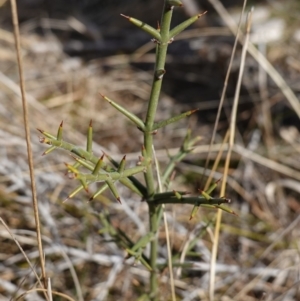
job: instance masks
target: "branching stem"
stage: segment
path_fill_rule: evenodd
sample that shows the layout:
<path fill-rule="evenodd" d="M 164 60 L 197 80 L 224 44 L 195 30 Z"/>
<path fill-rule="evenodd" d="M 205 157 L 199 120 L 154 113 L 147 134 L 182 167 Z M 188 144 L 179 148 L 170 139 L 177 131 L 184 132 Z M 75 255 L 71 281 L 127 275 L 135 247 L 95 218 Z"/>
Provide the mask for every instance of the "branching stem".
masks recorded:
<path fill-rule="evenodd" d="M 165 72 L 165 64 L 167 51 L 169 43 L 169 33 L 173 9 L 168 6 L 167 1 L 164 1 L 164 8 L 161 20 L 161 42 L 158 43 L 156 49 L 156 59 L 152 87 L 147 112 L 145 124 L 144 141 L 145 149 L 148 159 L 152 161 L 153 129 L 156 112 L 161 90 L 163 76 Z M 149 213 L 150 231 L 155 234 L 154 238 L 151 242 L 150 250 L 150 264 L 152 268 L 150 279 L 150 300 L 153 301 L 157 300 L 158 290 L 158 283 L 156 267 L 157 262 L 158 240 L 157 234 L 159 221 L 158 220 L 160 209 L 160 207 L 153 203 L 149 203 Z M 150 198 L 154 195 L 155 191 L 153 170 L 151 164 L 146 168 L 145 178 L 148 194 L 148 198 Z"/>

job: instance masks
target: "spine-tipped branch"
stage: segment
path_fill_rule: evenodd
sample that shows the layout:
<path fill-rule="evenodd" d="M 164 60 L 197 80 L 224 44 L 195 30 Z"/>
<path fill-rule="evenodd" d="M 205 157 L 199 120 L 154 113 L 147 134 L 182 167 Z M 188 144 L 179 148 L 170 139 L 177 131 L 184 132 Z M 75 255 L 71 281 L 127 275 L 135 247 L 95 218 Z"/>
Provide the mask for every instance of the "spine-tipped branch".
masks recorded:
<path fill-rule="evenodd" d="M 103 98 L 104 99 L 107 101 L 115 108 L 125 116 L 129 119 L 142 131 L 144 131 L 145 127 L 144 122 L 138 117 L 137 116 L 126 109 L 112 100 L 107 97 L 107 96 L 100 94 Z"/>
<path fill-rule="evenodd" d="M 200 14 L 197 15 L 192 17 L 178 25 L 171 30 L 169 34 L 169 39 L 173 39 L 174 37 L 180 33 L 185 29 L 196 21 L 202 16 L 208 12 L 206 10 L 204 13 Z"/>
<path fill-rule="evenodd" d="M 140 28 L 149 34 L 158 41 L 162 40 L 161 39 L 161 36 L 158 30 L 157 30 L 151 26 L 137 19 L 121 14 L 121 16 L 122 16 L 127 19 L 136 26 Z"/>
<path fill-rule="evenodd" d="M 157 130 L 157 129 L 161 128 L 178 121 L 184 118 L 189 116 L 194 113 L 198 111 L 200 109 L 196 109 L 192 110 L 185 112 L 181 114 L 168 119 L 160 122 L 154 123 L 153 128 L 153 130 Z"/>

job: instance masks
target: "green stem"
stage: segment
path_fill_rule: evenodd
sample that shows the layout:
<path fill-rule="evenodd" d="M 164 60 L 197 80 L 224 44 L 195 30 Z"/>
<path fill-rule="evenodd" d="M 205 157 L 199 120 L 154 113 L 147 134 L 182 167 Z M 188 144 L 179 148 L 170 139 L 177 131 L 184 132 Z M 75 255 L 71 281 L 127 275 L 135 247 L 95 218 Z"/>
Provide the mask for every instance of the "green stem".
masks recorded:
<path fill-rule="evenodd" d="M 158 290 L 158 285 L 157 270 L 156 266 L 157 262 L 158 242 L 158 238 L 157 234 L 158 228 L 158 219 L 159 207 L 156 205 L 152 204 L 148 204 L 149 206 L 149 213 L 150 231 L 154 233 L 154 235 L 153 239 L 150 244 L 150 265 L 152 269 L 150 273 L 150 300 L 153 301 L 157 300 Z"/>
<path fill-rule="evenodd" d="M 156 53 L 156 60 L 154 73 L 151 92 L 148 106 L 145 124 L 144 141 L 145 148 L 146 154 L 149 159 L 152 159 L 153 132 L 153 127 L 159 99 L 161 90 L 162 82 L 162 76 L 159 76 L 165 67 L 166 55 L 169 42 L 169 33 L 172 14 L 172 11 L 165 2 L 164 12 L 162 17 L 161 26 L 161 42 L 157 44 Z M 145 178 L 146 180 L 148 191 L 148 196 L 153 195 L 155 191 L 154 188 L 154 181 L 153 172 L 151 166 L 148 166 Z"/>
<path fill-rule="evenodd" d="M 153 129 L 156 112 L 161 90 L 163 76 L 165 72 L 165 65 L 167 50 L 169 42 L 169 34 L 172 15 L 172 10 L 165 0 L 164 3 L 164 8 L 161 20 L 161 27 L 160 31 L 161 35 L 161 41 L 157 43 L 156 52 L 156 61 L 154 70 L 154 74 L 151 92 L 147 112 L 145 124 L 144 141 L 145 150 L 147 158 L 152 161 Z M 153 301 L 157 300 L 158 296 L 158 284 L 156 264 L 157 264 L 158 239 L 157 235 L 158 227 L 158 219 L 160 210 L 160 206 L 155 205 L 154 203 L 148 202 L 149 208 L 149 213 L 150 231 L 155 234 L 150 247 L 150 263 L 152 270 L 150 276 L 150 300 Z M 151 164 L 149 164 L 146 169 L 145 178 L 147 188 L 148 200 L 155 194 L 154 176 Z"/>
<path fill-rule="evenodd" d="M 212 205 L 210 206 L 218 205 L 218 206 L 225 203 L 226 204 L 231 202 L 231 200 L 226 198 L 212 198 L 209 200 L 208 200 L 203 197 L 182 197 L 180 200 L 174 197 L 172 198 L 162 199 L 158 199 L 153 202 L 156 204 L 189 204 L 197 206 L 204 205 Z"/>

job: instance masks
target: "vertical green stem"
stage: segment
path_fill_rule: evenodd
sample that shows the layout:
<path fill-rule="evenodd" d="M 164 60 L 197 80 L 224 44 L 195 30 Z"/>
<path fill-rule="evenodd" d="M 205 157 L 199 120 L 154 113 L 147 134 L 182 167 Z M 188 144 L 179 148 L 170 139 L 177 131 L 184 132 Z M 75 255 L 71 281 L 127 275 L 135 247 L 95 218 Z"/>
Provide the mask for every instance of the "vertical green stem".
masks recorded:
<path fill-rule="evenodd" d="M 158 218 L 157 220 L 158 213 L 157 215 L 158 209 L 159 207 L 153 205 L 149 205 L 149 213 L 150 231 L 154 233 L 156 233 L 155 234 L 152 241 L 151 240 L 150 251 L 150 265 L 152 269 L 150 276 L 150 300 L 153 301 L 157 300 L 158 290 L 158 281 L 156 268 L 157 258 L 158 245 L 157 230 Z"/>
<path fill-rule="evenodd" d="M 144 142 L 146 153 L 148 158 L 152 159 L 153 130 L 153 126 L 156 113 L 161 90 L 162 82 L 162 77 L 158 77 L 161 71 L 163 71 L 165 67 L 166 55 L 169 42 L 169 33 L 172 14 L 172 10 L 165 3 L 164 12 L 162 17 L 161 26 L 161 42 L 157 44 L 156 51 L 156 60 L 154 73 L 150 98 L 147 110 L 147 114 L 145 124 Z M 148 189 L 148 195 L 150 196 L 154 194 L 154 186 L 153 175 L 151 165 L 147 169 L 146 177 L 146 181 Z"/>
<path fill-rule="evenodd" d="M 150 96 L 145 124 L 144 143 L 147 158 L 152 161 L 153 130 L 153 126 L 161 90 L 163 76 L 164 72 L 167 50 L 169 42 L 169 34 L 172 15 L 172 9 L 165 0 L 164 8 L 161 20 L 161 41 L 157 44 L 156 51 L 156 61 L 154 70 L 154 74 L 151 93 Z M 151 241 L 150 262 L 152 269 L 150 280 L 150 300 L 153 301 L 157 300 L 158 290 L 158 283 L 156 267 L 157 259 L 158 243 L 157 234 L 159 218 L 160 207 L 150 203 L 149 201 L 149 214 L 150 230 L 154 235 L 154 239 Z M 145 179 L 147 186 L 148 198 L 150 199 L 155 192 L 154 177 L 152 167 L 150 164 L 146 169 Z"/>

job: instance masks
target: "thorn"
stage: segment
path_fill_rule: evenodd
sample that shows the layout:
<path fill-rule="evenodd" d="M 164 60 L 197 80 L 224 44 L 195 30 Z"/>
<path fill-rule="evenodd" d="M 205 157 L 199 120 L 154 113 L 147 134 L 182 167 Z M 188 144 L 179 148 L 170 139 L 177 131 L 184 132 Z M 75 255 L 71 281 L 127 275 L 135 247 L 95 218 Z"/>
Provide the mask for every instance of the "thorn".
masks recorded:
<path fill-rule="evenodd" d="M 74 173 L 70 172 L 68 172 L 68 173 L 64 175 L 68 176 L 69 179 L 72 180 L 76 178 L 76 175 Z"/>
<path fill-rule="evenodd" d="M 231 203 L 231 199 L 225 198 L 227 197 L 221 197 L 225 199 L 223 200 L 227 202 L 226 203 L 230 204 Z"/>
<path fill-rule="evenodd" d="M 92 127 L 92 120 L 91 118 L 89 125 L 89 127 Z"/>
<path fill-rule="evenodd" d="M 142 145 L 141 152 L 142 157 L 146 157 L 147 156 L 145 147 L 146 146 Z M 140 156 L 139 155 L 139 157 L 140 157 Z"/>
<path fill-rule="evenodd" d="M 63 119 L 60 124 L 60 127 L 63 127 Z"/>
<path fill-rule="evenodd" d="M 100 92 L 99 91 L 100 96 L 105 99 L 105 95 L 104 95 Z"/>
<path fill-rule="evenodd" d="M 200 14 L 198 14 L 198 18 L 199 18 L 207 13 L 209 11 L 206 11 Z"/>
<path fill-rule="evenodd" d="M 195 108 L 197 109 L 190 110 L 189 115 L 190 115 L 200 110 L 199 108 Z"/>
<path fill-rule="evenodd" d="M 166 70 L 164 69 L 158 69 L 155 74 L 156 78 L 161 80 L 166 72 Z"/>
<path fill-rule="evenodd" d="M 151 42 L 155 43 L 156 44 L 160 44 L 160 43 L 157 39 L 153 38 L 152 40 L 151 38 Z"/>
<path fill-rule="evenodd" d="M 40 143 L 44 143 L 45 141 L 45 137 L 39 137 L 39 141 Z"/>
<path fill-rule="evenodd" d="M 46 155 L 46 151 L 44 152 L 43 152 L 41 156 L 45 156 Z"/>
<path fill-rule="evenodd" d="M 77 171 L 76 173 L 74 169 L 76 168 L 73 168 L 73 166 L 67 163 L 64 163 L 68 170 L 68 174 L 67 174 L 71 180 L 72 179 L 77 178 L 78 175 Z"/>
<path fill-rule="evenodd" d="M 43 134 L 44 132 L 44 131 L 38 128 L 36 128 L 37 130 Z"/>
<path fill-rule="evenodd" d="M 70 199 L 70 196 L 69 196 L 62 202 L 64 203 Z"/>
<path fill-rule="evenodd" d="M 127 19 L 130 19 L 130 17 L 123 14 L 120 14 L 121 16 Z"/>
<path fill-rule="evenodd" d="M 120 197 L 118 197 L 117 200 L 121 205 L 122 203 Z"/>

